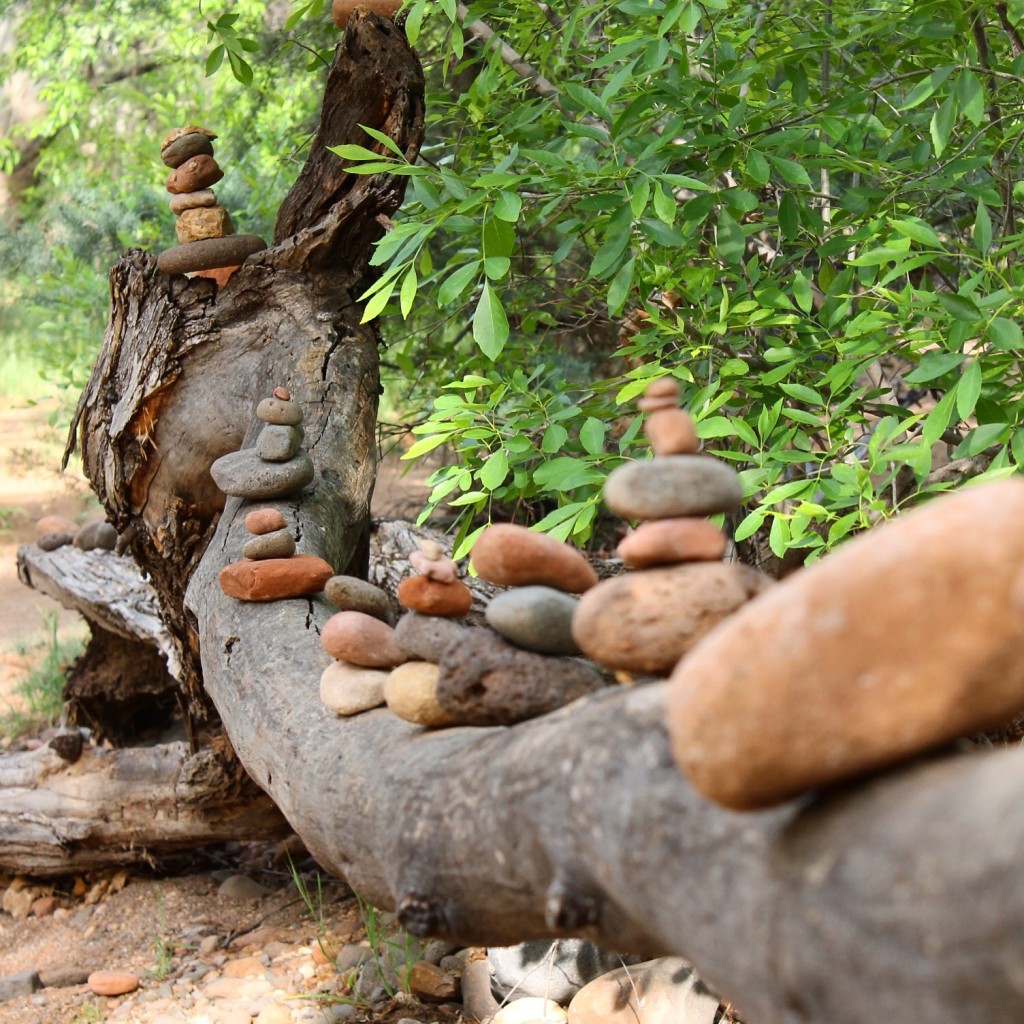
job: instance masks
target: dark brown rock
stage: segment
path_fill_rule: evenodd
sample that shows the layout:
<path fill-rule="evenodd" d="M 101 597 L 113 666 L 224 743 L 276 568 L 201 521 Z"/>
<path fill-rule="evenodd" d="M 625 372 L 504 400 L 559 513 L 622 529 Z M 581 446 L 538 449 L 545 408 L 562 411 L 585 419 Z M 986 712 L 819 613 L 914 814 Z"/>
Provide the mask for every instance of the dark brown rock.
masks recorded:
<path fill-rule="evenodd" d="M 171 129 L 166 133 L 161 142 L 161 153 L 178 139 L 187 135 L 198 133 L 203 135 L 211 140 L 215 140 L 218 136 L 215 133 L 204 127 L 192 124 Z"/>
<path fill-rule="evenodd" d="M 201 154 L 187 160 L 167 177 L 165 184 L 167 191 L 173 194 L 178 194 L 198 191 L 210 187 L 221 179 L 224 173 L 212 156 Z"/>
<path fill-rule="evenodd" d="M 72 543 L 78 533 L 54 531 L 41 534 L 37 540 L 37 544 L 43 551 L 52 551 Z"/>
<path fill-rule="evenodd" d="M 393 600 L 387 592 L 364 580 L 350 576 L 337 576 L 329 580 L 324 589 L 326 598 L 339 609 L 363 612 L 390 624 L 394 617 L 394 609 Z"/>
<path fill-rule="evenodd" d="M 418 960 L 406 972 L 406 982 L 412 994 L 425 1001 L 441 1003 L 455 1000 L 459 993 L 458 979 L 449 972 L 424 960 Z"/>
<path fill-rule="evenodd" d="M 266 248 L 264 240 L 255 235 L 234 235 L 215 239 L 206 239 L 177 246 L 164 251 L 157 258 L 158 270 L 168 274 L 181 274 L 215 268 L 222 268 L 240 264 L 248 257 Z"/>
<path fill-rule="evenodd" d="M 706 562 L 632 573 L 603 581 L 581 598 L 571 628 L 579 648 L 590 658 L 606 667 L 641 674 L 668 675 L 682 656 L 723 619 L 773 583 L 768 577 L 744 565 Z"/>
<path fill-rule="evenodd" d="M 399 646 L 412 657 L 437 664 L 449 646 L 462 640 L 467 628 L 449 618 L 425 615 L 410 611 L 401 617 L 395 628 L 395 639 Z"/>
<path fill-rule="evenodd" d="M 605 680 L 593 667 L 579 660 L 550 658 L 513 647 L 488 629 L 468 630 L 462 642 L 448 647 L 441 659 L 437 695 L 438 703 L 461 725 L 508 725 L 548 713 L 606 685 Z"/>
<path fill-rule="evenodd" d="M 597 581 L 596 574 L 585 558 L 577 549 L 554 538 L 513 524 L 498 524 L 490 527 L 482 533 L 473 546 L 471 556 L 473 566 L 483 579 L 500 586 L 544 585 L 572 593 L 580 593 L 592 587 Z"/>
<path fill-rule="evenodd" d="M 161 161 L 170 168 L 176 168 L 192 157 L 202 155 L 208 155 L 212 157 L 214 150 L 211 137 L 202 132 L 192 132 L 180 136 L 164 147 L 161 151 Z"/>
<path fill-rule="evenodd" d="M 333 574 L 333 570 L 327 562 L 316 556 L 306 554 L 284 559 L 250 560 L 232 563 L 223 568 L 218 577 L 221 588 L 226 595 L 244 601 L 265 601 L 309 595 L 321 591 L 326 582 Z"/>
<path fill-rule="evenodd" d="M 813 566 L 791 576 L 740 611 L 680 663 L 672 678 L 666 707 L 674 757 L 698 792 L 731 808 L 749 809 L 772 805 L 812 789 L 863 775 L 975 732 L 1003 725 L 1024 708 L 1024 483 L 1017 478 L 941 497 L 848 543 Z"/>
<path fill-rule="evenodd" d="M 91 550 L 95 549 L 112 550 L 116 547 L 117 539 L 117 532 L 113 526 L 101 520 L 94 520 L 84 524 L 74 538 L 73 544 L 82 550 Z"/>

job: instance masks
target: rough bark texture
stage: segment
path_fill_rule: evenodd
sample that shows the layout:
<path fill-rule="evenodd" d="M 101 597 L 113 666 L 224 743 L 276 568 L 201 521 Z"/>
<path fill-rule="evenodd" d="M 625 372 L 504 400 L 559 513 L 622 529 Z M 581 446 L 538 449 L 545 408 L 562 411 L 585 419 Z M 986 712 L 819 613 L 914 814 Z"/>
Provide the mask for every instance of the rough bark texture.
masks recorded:
<path fill-rule="evenodd" d="M 357 125 L 365 124 L 390 134 L 411 159 L 417 154 L 423 128 L 422 71 L 395 26 L 373 15 L 353 19 L 330 71 L 322 120 L 304 171 L 282 208 L 272 248 L 252 256 L 219 291 L 211 281 L 157 273 L 153 256 L 134 249 L 111 271 L 111 314 L 100 354 L 72 422 L 69 452 L 79 435 L 84 468 L 108 514 L 140 564 L 149 572 L 180 659 L 192 715 L 201 720 L 205 712 L 196 635 L 182 613 L 183 589 L 211 536 L 224 501 L 207 472 L 215 458 L 254 440 L 252 425 L 255 404 L 276 385 L 288 386 L 305 411 L 306 446 L 319 465 L 319 487 L 337 496 L 323 529 L 346 541 L 338 546 L 339 568 L 364 561 L 368 506 L 374 475 L 373 433 L 379 389 L 376 328 L 359 324 L 361 309 L 356 299 L 370 282 L 369 249 L 400 201 L 405 179 L 381 176 L 352 177 L 325 147 L 350 142 L 376 146 Z"/>
<path fill-rule="evenodd" d="M 183 741 L 150 747 L 111 751 L 86 744 L 80 758 L 70 766 L 51 747 L 0 757 L 0 869 L 27 875 L 60 875 L 99 867 L 165 858 L 178 852 L 241 837 L 265 838 L 287 834 L 289 828 L 268 797 L 254 794 L 250 783 L 229 752 L 204 751 L 192 755 Z"/>

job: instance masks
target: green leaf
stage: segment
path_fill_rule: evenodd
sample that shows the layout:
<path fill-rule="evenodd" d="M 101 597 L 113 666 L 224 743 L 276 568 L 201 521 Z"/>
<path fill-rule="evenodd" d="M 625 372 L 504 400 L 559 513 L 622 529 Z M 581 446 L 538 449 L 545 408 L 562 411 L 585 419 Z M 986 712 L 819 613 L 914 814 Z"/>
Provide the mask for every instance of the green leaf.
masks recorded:
<path fill-rule="evenodd" d="M 500 191 L 496 197 L 493 209 L 495 217 L 510 224 L 518 221 L 522 208 L 522 200 L 517 193 L 506 191 Z"/>
<path fill-rule="evenodd" d="M 899 233 L 927 247 L 939 249 L 943 248 L 942 242 L 931 226 L 921 219 L 901 218 L 890 222 L 892 227 Z"/>
<path fill-rule="evenodd" d="M 609 316 L 614 317 L 618 316 L 624 305 L 632 285 L 635 267 L 635 257 L 631 256 L 618 270 L 610 283 L 607 294 L 607 303 Z"/>
<path fill-rule="evenodd" d="M 405 155 L 397 144 L 392 138 L 376 129 L 361 124 L 359 127 L 374 139 L 383 145 L 396 155 L 400 159 L 405 161 Z"/>
<path fill-rule="evenodd" d="M 485 216 L 482 234 L 482 244 L 484 257 L 511 257 L 515 244 L 515 231 L 511 224 L 495 216 Z"/>
<path fill-rule="evenodd" d="M 959 294 L 947 292 L 937 292 L 936 297 L 938 302 L 954 320 L 961 321 L 967 323 L 973 323 L 980 318 L 981 312 L 971 299 Z"/>
<path fill-rule="evenodd" d="M 930 129 L 933 148 L 936 157 L 940 158 L 948 143 L 956 120 L 956 100 L 955 94 L 949 96 L 936 111 L 931 120 Z"/>
<path fill-rule="evenodd" d="M 563 456 L 548 461 L 536 468 L 533 474 L 534 483 L 546 489 L 562 492 L 572 490 L 577 487 L 600 482 L 603 478 L 603 474 L 587 463 L 569 456 Z"/>
<path fill-rule="evenodd" d="M 792 160 L 771 155 L 767 158 L 786 183 L 794 186 L 811 187 L 811 182 L 806 170 L 802 165 Z"/>
<path fill-rule="evenodd" d="M 594 417 L 588 417 L 580 430 L 579 436 L 581 444 L 586 452 L 594 457 L 602 452 L 606 429 L 605 422 Z"/>
<path fill-rule="evenodd" d="M 205 74 L 210 77 L 218 70 L 222 63 L 226 52 L 224 45 L 222 44 L 214 48 L 208 56 L 205 65 Z"/>
<path fill-rule="evenodd" d="M 932 351 L 925 354 L 916 368 L 903 376 L 904 382 L 911 384 L 929 383 L 952 371 L 964 362 L 964 354 L 957 352 L 952 353 L 936 351 Z"/>
<path fill-rule="evenodd" d="M 956 402 L 957 414 L 961 421 L 967 420 L 973 413 L 981 392 L 982 382 L 981 365 L 976 359 L 966 365 L 961 376 L 959 385 L 957 389 Z"/>
<path fill-rule="evenodd" d="M 762 154 L 754 149 L 748 152 L 747 159 L 746 170 L 749 177 L 756 183 L 760 185 L 766 184 L 770 178 L 770 168 L 768 162 Z"/>
<path fill-rule="evenodd" d="M 793 276 L 792 285 L 792 292 L 797 305 L 804 313 L 809 314 L 813 307 L 813 291 L 807 278 L 799 273 Z"/>
<path fill-rule="evenodd" d="M 789 521 L 782 516 L 775 514 L 769 534 L 769 547 L 776 556 L 780 558 L 784 556 L 789 545 L 790 536 Z"/>
<path fill-rule="evenodd" d="M 508 275 L 511 265 L 510 260 L 506 257 L 486 257 L 483 262 L 485 275 L 490 279 L 495 281 L 499 281 L 503 279 Z"/>
<path fill-rule="evenodd" d="M 646 209 L 650 199 L 651 189 L 651 183 L 649 179 L 644 176 L 635 187 L 629 190 L 629 201 L 632 214 L 634 218 L 639 219 L 643 214 Z"/>
<path fill-rule="evenodd" d="M 493 491 L 503 483 L 508 473 L 508 461 L 507 454 L 503 449 L 499 449 L 489 456 L 477 474 L 480 483 L 488 491 Z"/>
<path fill-rule="evenodd" d="M 628 232 L 624 231 L 607 240 L 596 253 L 592 262 L 589 274 L 592 278 L 602 279 L 610 274 L 629 243 L 630 237 Z"/>
<path fill-rule="evenodd" d="M 559 424 L 552 423 L 546 429 L 541 442 L 541 451 L 546 454 L 552 454 L 561 451 L 568 437 L 568 433 L 567 429 Z"/>
<path fill-rule="evenodd" d="M 824 404 L 819 394 L 811 388 L 804 385 L 793 383 L 780 383 L 779 387 L 785 394 L 794 399 L 809 404 L 819 406 Z"/>
<path fill-rule="evenodd" d="M 678 209 L 678 205 L 671 190 L 659 184 L 653 190 L 653 208 L 656 215 L 662 222 L 668 225 L 673 225 Z"/>
<path fill-rule="evenodd" d="M 738 542 L 746 539 L 751 536 L 759 529 L 770 510 L 766 507 L 761 507 L 750 512 L 738 525 L 734 533 L 734 540 Z"/>
<path fill-rule="evenodd" d="M 778 212 L 778 221 L 784 237 L 791 242 L 799 239 L 800 229 L 800 219 L 799 206 L 796 199 L 792 193 L 786 192 L 781 199 Z"/>
<path fill-rule="evenodd" d="M 376 318 L 385 308 L 396 286 L 397 278 L 393 278 L 376 291 L 367 301 L 360 323 L 366 323 Z"/>
<path fill-rule="evenodd" d="M 402 281 L 400 292 L 400 307 L 403 318 L 407 319 L 411 313 L 418 286 L 418 280 L 415 268 L 414 266 L 410 266 Z"/>
<path fill-rule="evenodd" d="M 717 246 L 720 257 L 727 263 L 734 266 L 742 263 L 746 242 L 746 233 L 744 229 L 725 209 L 721 209 L 718 214 L 717 233 Z"/>
<path fill-rule="evenodd" d="M 958 77 L 956 85 L 956 94 L 961 110 L 976 128 L 980 124 L 985 112 L 985 99 L 983 89 L 979 80 L 971 70 L 964 68 Z"/>
<path fill-rule="evenodd" d="M 343 159 L 354 161 L 364 161 L 369 160 L 378 161 L 381 159 L 381 155 L 360 145 L 352 144 L 346 144 L 327 148 L 332 152 Z"/>
<path fill-rule="evenodd" d="M 900 109 L 905 111 L 917 106 L 927 100 L 950 75 L 954 69 L 956 65 L 948 65 L 936 70 L 913 89 Z"/>
<path fill-rule="evenodd" d="M 417 458 L 438 447 L 449 440 L 452 435 L 449 433 L 437 433 L 420 439 L 413 443 L 401 456 L 401 460 L 411 460 Z"/>
<path fill-rule="evenodd" d="M 472 326 L 474 340 L 483 353 L 493 361 L 498 357 L 506 344 L 509 334 L 508 320 L 500 300 L 489 282 L 485 282 L 473 317 Z"/>
<path fill-rule="evenodd" d="M 984 203 L 979 201 L 972 235 L 975 246 L 982 254 L 986 254 L 991 246 L 992 238 L 992 225 L 990 216 Z"/>
<path fill-rule="evenodd" d="M 1002 350 L 1013 349 L 1020 349 L 1024 344 L 1024 335 L 1019 325 L 1015 321 L 996 315 L 988 325 L 986 329 L 986 334 L 994 347 Z"/>
<path fill-rule="evenodd" d="M 921 435 L 925 443 L 930 446 L 936 443 L 940 437 L 948 428 L 954 412 L 957 387 L 953 386 L 940 400 L 927 415 L 923 424 Z"/>
<path fill-rule="evenodd" d="M 446 306 L 461 296 L 470 282 L 476 279 L 479 274 L 481 263 L 478 259 L 461 267 L 449 274 L 438 290 L 437 303 L 439 307 Z"/>

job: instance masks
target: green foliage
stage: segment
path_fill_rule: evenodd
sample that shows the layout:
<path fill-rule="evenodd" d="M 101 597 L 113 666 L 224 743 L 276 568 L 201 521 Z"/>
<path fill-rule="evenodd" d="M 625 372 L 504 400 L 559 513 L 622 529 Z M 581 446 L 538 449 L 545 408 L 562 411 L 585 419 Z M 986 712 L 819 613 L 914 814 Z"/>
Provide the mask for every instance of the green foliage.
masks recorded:
<path fill-rule="evenodd" d="M 374 141 L 342 153 L 357 174 L 387 169 L 411 178 L 406 208 L 373 257 L 383 274 L 367 294 L 367 317 L 407 318 L 404 330 L 388 318 L 389 360 L 411 384 L 407 399 L 421 414 L 411 458 L 447 442 L 459 460 L 434 475 L 431 507 L 445 501 L 459 513 L 460 551 L 497 503 L 579 542 L 587 539 L 602 478 L 621 458 L 643 455 L 629 407 L 649 376 L 674 373 L 708 449 L 740 469 L 750 510 L 739 526 L 740 538 L 762 532 L 777 555 L 797 546 L 816 552 L 940 486 L 929 477 L 935 455 L 984 456 L 988 478 L 1015 471 L 1024 459 L 1019 361 L 1024 273 L 1020 264 L 1021 114 L 1016 95 L 1024 58 L 1014 56 L 1022 5 L 1010 5 L 1003 25 L 986 4 L 888 1 L 868 7 L 846 0 L 823 5 L 627 0 L 548 8 L 525 2 L 471 4 L 465 25 L 479 16 L 545 80 L 532 90 L 529 72 L 509 66 L 497 45 L 472 44 L 451 3 L 412 0 L 406 30 L 434 59 L 424 159 L 412 167 Z"/>

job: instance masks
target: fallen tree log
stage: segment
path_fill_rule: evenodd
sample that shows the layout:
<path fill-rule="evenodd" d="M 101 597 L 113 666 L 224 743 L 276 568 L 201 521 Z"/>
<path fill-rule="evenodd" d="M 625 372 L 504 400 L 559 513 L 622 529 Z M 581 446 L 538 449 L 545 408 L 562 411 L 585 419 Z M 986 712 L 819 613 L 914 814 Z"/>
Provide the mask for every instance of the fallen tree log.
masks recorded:
<path fill-rule="evenodd" d="M 156 570 L 165 616 L 187 580 L 187 617 L 179 611 L 174 630 L 201 664 L 194 677 L 213 701 L 239 758 L 320 861 L 376 904 L 394 908 L 410 931 L 498 945 L 548 935 L 582 934 L 603 945 L 645 954 L 680 953 L 753 1024 L 866 1024 L 910 1017 L 924 1024 L 1010 1024 L 1024 1018 L 1020 964 L 1024 935 L 1017 874 L 1024 829 L 1024 752 L 954 753 L 768 812 L 740 815 L 710 805 L 691 790 L 671 762 L 663 719 L 664 685 L 608 689 L 550 715 L 509 728 L 424 731 L 379 710 L 341 721 L 319 705 L 316 680 L 327 661 L 317 635 L 332 610 L 322 598 L 245 605 L 225 597 L 217 585 L 217 572 L 240 554 L 245 504 L 237 499 L 193 521 L 203 529 L 174 533 L 183 498 L 218 452 L 205 445 L 148 473 L 161 486 L 140 506 L 135 463 L 85 458 L 106 503 L 126 520 L 141 518 L 140 564 L 160 564 L 175 537 L 190 544 L 173 568 L 182 576 L 171 587 L 166 567 Z M 114 292 L 114 321 L 129 393 L 161 396 L 146 424 L 165 458 L 175 430 L 215 395 L 228 391 L 232 442 L 256 436 L 250 409 L 270 384 L 286 383 L 306 409 L 308 447 L 319 471 L 313 487 L 285 504 L 306 551 L 325 557 L 337 569 L 360 566 L 365 550 L 365 469 L 357 457 L 377 393 L 373 339 L 358 321 L 351 275 L 344 282 L 344 300 L 329 299 L 315 245 L 294 265 L 284 255 L 300 242 L 280 244 L 239 273 L 250 302 L 245 324 L 261 324 L 261 358 L 250 357 L 242 332 L 197 290 L 203 286 L 147 280 L 147 263 L 123 268 L 136 312 L 147 307 L 147 288 L 173 304 L 189 293 L 197 308 L 160 330 L 176 361 L 142 372 L 140 355 L 153 344 Z M 285 291 L 299 291 L 296 266 L 319 268 L 312 284 L 334 330 L 311 330 L 310 317 L 262 316 L 253 295 L 280 312 Z M 357 49 L 373 53 L 378 21 L 358 16 L 344 43 L 357 67 Z M 331 224 L 340 204 L 358 220 L 354 252 L 370 234 L 350 194 L 335 204 L 307 204 Z M 96 438 L 126 419 L 96 405 L 83 426 Z M 100 395 L 112 366 L 101 364 L 92 395 Z M 394 74 L 407 74 L 407 59 L 394 49 Z M 187 330 L 203 335 L 203 345 L 182 345 Z M 301 345 L 286 333 L 298 323 Z M 316 303 L 299 303 L 315 319 Z M 301 211 L 290 202 L 286 222 Z"/>

